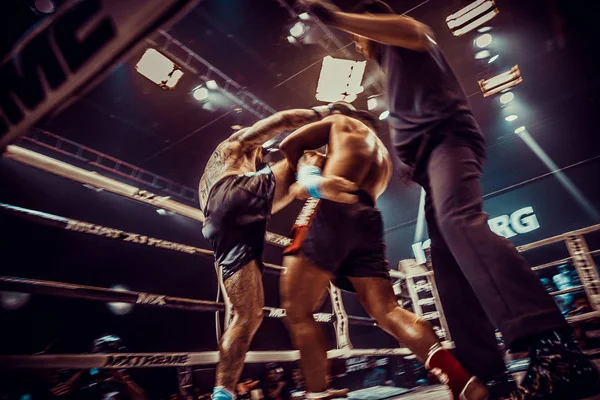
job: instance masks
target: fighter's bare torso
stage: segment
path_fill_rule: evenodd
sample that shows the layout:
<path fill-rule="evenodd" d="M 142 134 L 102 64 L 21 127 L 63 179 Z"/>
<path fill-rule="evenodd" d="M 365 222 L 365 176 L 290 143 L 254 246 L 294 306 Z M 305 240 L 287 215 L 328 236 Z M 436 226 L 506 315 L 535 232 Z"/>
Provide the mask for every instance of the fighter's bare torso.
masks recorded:
<path fill-rule="evenodd" d="M 359 188 L 369 193 L 375 200 L 385 191 L 392 175 L 392 165 L 390 155 L 383 143 L 369 127 L 360 121 L 352 118 L 340 115 L 335 115 L 324 119 L 335 119 L 335 123 L 331 123 L 327 156 L 328 160 L 323 171 L 323 176 L 339 176 L 357 184 Z"/>

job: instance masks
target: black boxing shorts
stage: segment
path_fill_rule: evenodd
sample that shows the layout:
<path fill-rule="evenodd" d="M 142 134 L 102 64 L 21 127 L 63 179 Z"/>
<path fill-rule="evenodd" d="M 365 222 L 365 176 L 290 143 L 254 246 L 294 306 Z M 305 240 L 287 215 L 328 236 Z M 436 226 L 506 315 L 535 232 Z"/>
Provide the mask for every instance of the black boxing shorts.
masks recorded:
<path fill-rule="evenodd" d="M 355 291 L 347 277 L 377 277 L 389 279 L 389 266 L 385 254 L 384 228 L 381 213 L 374 205 L 374 201 L 368 193 L 362 190 L 357 193 L 359 197 L 359 202 L 355 204 L 343 204 L 321 199 L 310 198 L 306 202 L 295 223 L 292 233 L 292 243 L 284 250 L 284 255 L 293 255 L 301 253 L 313 262 L 317 267 L 335 275 L 334 284 L 341 289 L 353 292 Z"/>
<path fill-rule="evenodd" d="M 253 260 L 257 262 L 262 271 L 264 267 L 262 263 L 262 258 L 267 222 L 270 217 L 275 188 L 275 177 L 268 166 L 259 171 L 252 173 L 229 176 L 222 179 L 211 188 L 204 211 L 205 219 L 202 231 L 203 235 L 212 245 L 216 262 L 222 267 L 224 281 Z"/>

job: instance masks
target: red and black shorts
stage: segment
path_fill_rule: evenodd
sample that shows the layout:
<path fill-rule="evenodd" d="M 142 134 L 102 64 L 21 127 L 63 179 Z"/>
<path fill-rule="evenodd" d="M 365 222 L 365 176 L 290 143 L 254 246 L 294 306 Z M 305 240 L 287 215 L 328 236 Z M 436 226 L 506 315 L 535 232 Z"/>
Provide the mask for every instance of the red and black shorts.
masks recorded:
<path fill-rule="evenodd" d="M 310 198 L 306 202 L 295 223 L 292 233 L 292 243 L 284 250 L 284 255 L 293 255 L 301 253 L 313 262 L 317 267 L 335 275 L 334 284 L 340 288 L 349 291 L 355 291 L 347 277 L 378 277 L 389 279 L 389 265 L 385 255 L 385 245 L 383 224 L 381 212 L 376 208 L 370 195 L 363 191 L 358 191 L 359 202 L 355 204 L 343 204 L 321 199 Z"/>

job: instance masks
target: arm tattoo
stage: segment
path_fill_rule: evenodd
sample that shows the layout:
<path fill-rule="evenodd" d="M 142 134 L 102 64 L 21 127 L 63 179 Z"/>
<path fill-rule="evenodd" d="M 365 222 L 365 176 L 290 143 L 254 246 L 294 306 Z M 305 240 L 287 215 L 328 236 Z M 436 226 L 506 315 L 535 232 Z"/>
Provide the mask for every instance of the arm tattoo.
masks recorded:
<path fill-rule="evenodd" d="M 201 208 L 203 211 L 211 188 L 219 179 L 228 168 L 237 166 L 242 161 L 232 144 L 226 141 L 219 145 L 215 151 L 213 152 L 208 161 L 200 181 L 199 188 L 199 199 Z"/>
<path fill-rule="evenodd" d="M 201 209 L 204 210 L 210 190 L 220 177 L 230 168 L 239 167 L 243 160 L 243 154 L 248 152 L 260 146 L 269 140 L 275 138 L 285 131 L 292 130 L 321 119 L 320 115 L 314 110 L 297 109 L 279 112 L 265 119 L 259 121 L 249 128 L 240 130 L 218 146 L 209 159 L 199 185 L 199 198 Z"/>
<path fill-rule="evenodd" d="M 321 119 L 318 113 L 313 110 L 296 109 L 279 112 L 271 116 L 256 123 L 248 129 L 235 135 L 231 138 L 240 142 L 244 152 L 263 144 L 269 140 L 275 138 L 285 131 L 296 129 L 306 124 L 318 121 Z"/>

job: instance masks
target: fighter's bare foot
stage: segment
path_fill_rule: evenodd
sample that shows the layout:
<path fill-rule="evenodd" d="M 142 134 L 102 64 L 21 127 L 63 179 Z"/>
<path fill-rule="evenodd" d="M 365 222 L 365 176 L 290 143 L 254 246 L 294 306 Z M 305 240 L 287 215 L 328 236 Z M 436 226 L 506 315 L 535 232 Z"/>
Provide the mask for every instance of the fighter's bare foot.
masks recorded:
<path fill-rule="evenodd" d="M 486 386 L 476 378 L 474 376 L 467 384 L 458 397 L 453 400 L 487 400 L 489 397 L 489 392 Z"/>

